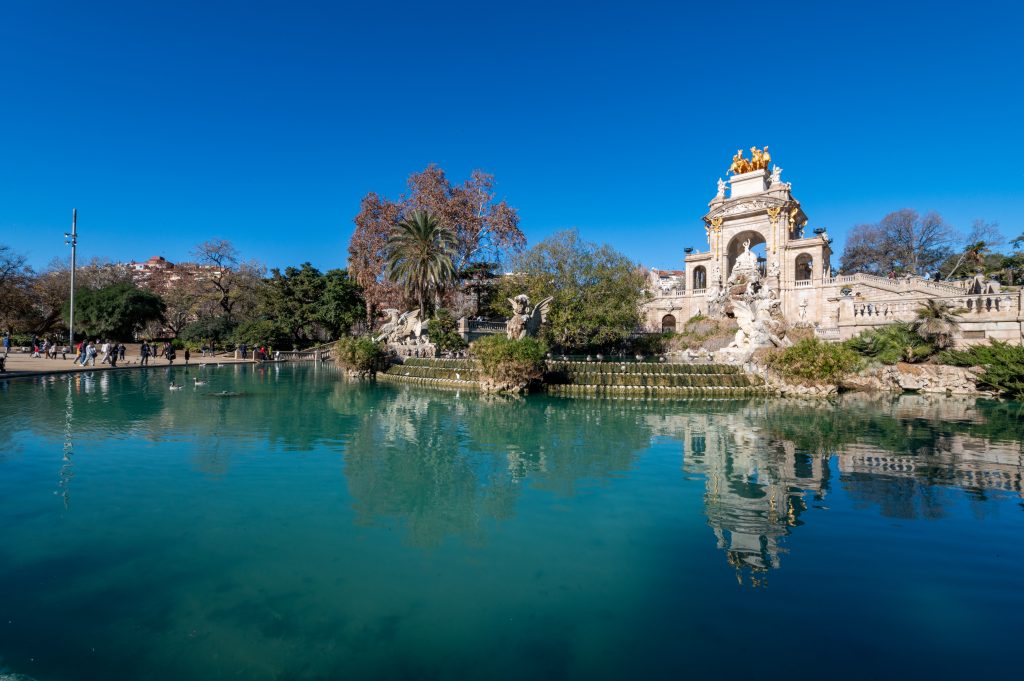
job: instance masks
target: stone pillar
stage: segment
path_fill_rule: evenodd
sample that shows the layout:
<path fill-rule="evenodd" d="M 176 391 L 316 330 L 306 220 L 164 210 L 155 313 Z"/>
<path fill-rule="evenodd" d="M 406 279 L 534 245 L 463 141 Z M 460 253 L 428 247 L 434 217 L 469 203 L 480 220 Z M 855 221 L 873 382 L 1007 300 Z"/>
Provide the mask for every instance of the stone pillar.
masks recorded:
<path fill-rule="evenodd" d="M 464 316 L 458 320 L 458 324 L 457 331 L 460 336 L 464 341 L 469 342 L 469 334 L 470 336 L 469 327 L 469 322 L 468 318 Z"/>

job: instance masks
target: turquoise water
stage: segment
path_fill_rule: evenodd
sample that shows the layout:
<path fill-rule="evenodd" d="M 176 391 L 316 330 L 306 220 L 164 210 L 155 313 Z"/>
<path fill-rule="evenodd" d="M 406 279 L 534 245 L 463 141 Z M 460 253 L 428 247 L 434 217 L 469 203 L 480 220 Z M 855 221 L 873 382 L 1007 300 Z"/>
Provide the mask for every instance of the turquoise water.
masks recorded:
<path fill-rule="evenodd" d="M 44 681 L 87 679 L 724 678 L 973 678 L 990 673 L 1018 677 L 1024 568 L 1023 405 L 918 396 L 846 399 L 837 404 L 766 399 L 739 401 L 488 400 L 472 394 L 350 383 L 323 367 L 229 367 L 136 371 L 0 382 L 0 670 Z M 209 385 L 173 392 L 166 385 L 207 374 Z"/>

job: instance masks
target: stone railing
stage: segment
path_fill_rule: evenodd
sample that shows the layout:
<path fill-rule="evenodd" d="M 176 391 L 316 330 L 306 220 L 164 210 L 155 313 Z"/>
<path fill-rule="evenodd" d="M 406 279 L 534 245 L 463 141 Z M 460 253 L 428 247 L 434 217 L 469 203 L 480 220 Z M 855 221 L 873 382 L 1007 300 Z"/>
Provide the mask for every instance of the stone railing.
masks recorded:
<path fill-rule="evenodd" d="M 701 296 L 706 294 L 707 289 L 705 288 L 695 288 L 692 292 L 693 295 L 696 296 L 700 295 Z"/>
<path fill-rule="evenodd" d="M 958 314 L 963 321 L 971 321 L 995 318 L 1012 319 L 1019 315 L 1019 297 L 1007 293 L 967 295 L 961 290 L 960 295 L 936 297 L 959 311 Z M 853 301 L 852 311 L 855 319 L 869 319 L 881 321 L 889 319 L 910 319 L 915 316 L 918 309 L 928 300 L 937 298 L 930 296 L 913 297 L 863 301 Z"/>
<path fill-rule="evenodd" d="M 280 351 L 274 353 L 274 358 L 282 361 L 299 362 L 317 362 L 330 361 L 334 359 L 336 346 L 335 343 L 329 343 L 305 350 L 295 351 Z"/>
<path fill-rule="evenodd" d="M 792 285 L 796 288 L 809 287 L 812 285 L 812 280 L 808 279 L 803 280 L 795 280 Z"/>
<path fill-rule="evenodd" d="M 840 327 L 817 327 L 814 329 L 816 337 L 817 337 L 823 340 L 838 340 L 840 337 Z"/>

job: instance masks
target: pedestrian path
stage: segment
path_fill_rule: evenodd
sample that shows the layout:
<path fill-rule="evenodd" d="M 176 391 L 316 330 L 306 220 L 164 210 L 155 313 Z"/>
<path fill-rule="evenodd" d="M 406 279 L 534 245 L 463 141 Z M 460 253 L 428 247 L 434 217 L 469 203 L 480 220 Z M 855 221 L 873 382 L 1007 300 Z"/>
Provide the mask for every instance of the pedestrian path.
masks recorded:
<path fill-rule="evenodd" d="M 116 367 L 101 363 L 98 357 L 95 366 L 82 366 L 74 362 L 69 354 L 66 360 L 60 358 L 60 352 L 57 359 L 35 358 L 29 353 L 12 353 L 7 356 L 5 366 L 6 371 L 0 374 L 0 379 L 73 372 L 123 370 L 142 368 L 138 353 L 126 355 L 126 360 L 118 362 Z M 192 356 L 188 366 L 207 364 L 247 363 L 252 360 L 235 359 L 232 355 L 203 356 L 200 354 Z M 172 365 L 164 358 L 149 357 L 148 367 L 166 367 Z M 172 366 L 186 366 L 181 351 Z"/>

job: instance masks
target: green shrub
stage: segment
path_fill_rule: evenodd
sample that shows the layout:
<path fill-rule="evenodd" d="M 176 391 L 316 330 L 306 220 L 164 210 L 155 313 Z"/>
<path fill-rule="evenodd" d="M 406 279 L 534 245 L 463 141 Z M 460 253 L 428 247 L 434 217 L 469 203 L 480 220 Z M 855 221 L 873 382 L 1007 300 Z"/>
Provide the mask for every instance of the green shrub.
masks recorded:
<path fill-rule="evenodd" d="M 383 345 L 376 342 L 370 337 L 345 337 L 336 342 L 336 362 L 345 368 L 362 373 L 367 374 L 383 369 L 386 362 L 387 355 Z"/>
<path fill-rule="evenodd" d="M 992 339 L 988 345 L 978 345 L 962 350 L 952 350 L 941 353 L 938 358 L 941 363 L 957 366 L 979 366 L 984 369 L 977 379 L 979 385 L 993 390 L 1005 396 L 1016 399 L 1024 399 L 1024 346 L 1014 345 Z"/>
<path fill-rule="evenodd" d="M 230 337 L 236 346 L 245 343 L 251 348 L 262 346 L 282 348 L 291 345 L 291 340 L 287 332 L 280 327 L 280 325 L 268 319 L 256 319 L 243 322 L 236 327 Z"/>
<path fill-rule="evenodd" d="M 867 330 L 844 343 L 847 347 L 863 357 L 867 357 L 888 365 L 904 362 L 912 363 L 922 361 L 933 355 L 937 350 L 935 345 L 923 339 L 915 330 L 912 325 L 905 322 L 898 322 L 875 329 Z"/>
<path fill-rule="evenodd" d="M 738 327 L 734 319 L 719 319 L 709 318 L 699 313 L 685 322 L 679 331 L 669 339 L 668 343 L 673 350 L 680 350 L 689 349 L 693 350 L 706 349 L 713 351 L 726 347 L 733 339 Z"/>
<path fill-rule="evenodd" d="M 498 385 L 506 386 L 510 389 L 520 389 L 531 382 L 543 377 L 546 346 L 536 338 L 525 338 L 517 340 L 508 339 L 505 335 L 492 335 L 474 342 L 471 347 L 472 354 L 479 360 L 483 375 Z"/>
<path fill-rule="evenodd" d="M 806 338 L 789 347 L 770 354 L 767 358 L 767 364 L 785 378 L 819 382 L 837 383 L 856 369 L 859 363 L 859 358 L 855 352 L 841 344 L 828 343 L 815 338 Z"/>
<path fill-rule="evenodd" d="M 458 334 L 457 329 L 458 323 L 447 309 L 439 309 L 434 317 L 427 322 L 427 332 L 430 339 L 435 345 L 439 351 L 456 351 L 468 347 L 466 341 Z"/>

